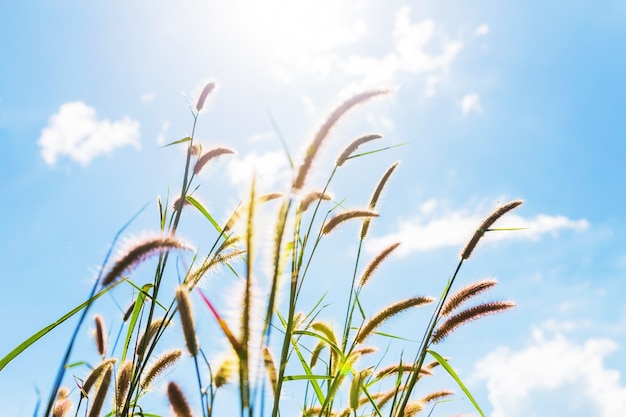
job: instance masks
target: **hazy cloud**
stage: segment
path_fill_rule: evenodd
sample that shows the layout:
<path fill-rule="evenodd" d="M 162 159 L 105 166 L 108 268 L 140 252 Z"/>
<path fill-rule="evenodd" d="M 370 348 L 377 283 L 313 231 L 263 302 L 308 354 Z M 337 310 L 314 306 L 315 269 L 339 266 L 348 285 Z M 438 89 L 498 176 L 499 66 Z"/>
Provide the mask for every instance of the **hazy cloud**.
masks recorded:
<path fill-rule="evenodd" d="M 426 94 L 432 97 L 435 93 L 435 86 L 440 80 L 440 74 L 448 72 L 451 65 L 463 47 L 463 43 L 459 40 L 447 40 L 437 32 L 435 22 L 429 19 L 419 22 L 413 22 L 410 15 L 412 10 L 408 7 L 403 7 L 396 13 L 393 34 L 393 49 L 382 57 L 377 58 L 354 55 L 338 63 L 347 74 L 362 76 L 365 84 L 387 84 L 395 82 L 399 74 L 431 74 L 427 81 Z"/>
<path fill-rule="evenodd" d="M 460 102 L 460 106 L 463 114 L 466 115 L 472 112 L 478 113 L 482 113 L 483 109 L 480 100 L 480 96 L 476 93 L 469 93 L 462 98 Z"/>
<path fill-rule="evenodd" d="M 257 184 L 262 191 L 275 191 L 275 186 L 283 185 L 290 178 L 290 173 L 288 161 L 283 151 L 269 151 L 262 153 L 256 153 L 252 152 L 245 155 L 237 155 L 230 159 L 228 163 L 228 173 L 231 183 L 236 186 L 244 186 L 249 184 L 254 174 L 256 176 Z"/>
<path fill-rule="evenodd" d="M 486 24 L 481 24 L 476 28 L 475 33 L 476 36 L 484 36 L 488 34 L 490 29 L 489 30 L 489 26 Z"/>
<path fill-rule="evenodd" d="M 618 349 L 618 345 L 610 339 L 589 339 L 581 343 L 568 340 L 562 333 L 540 329 L 534 329 L 530 343 L 525 347 L 516 351 L 509 348 L 501 347 L 490 353 L 476 364 L 474 375 L 481 380 L 485 380 L 493 410 L 491 417 L 519 417 L 523 416 L 550 417 L 554 415 L 614 417 L 622 414 L 626 408 L 626 387 L 620 383 L 620 371 L 606 367 L 603 360 Z"/>
<path fill-rule="evenodd" d="M 373 237 L 369 240 L 367 248 L 374 253 L 397 241 L 402 241 L 401 245 L 396 252 L 400 255 L 404 256 L 414 252 L 422 252 L 445 247 L 456 247 L 460 250 L 465 245 L 488 212 L 484 207 L 477 207 L 455 211 L 446 210 L 440 201 L 432 199 L 422 205 L 417 216 L 412 218 L 399 221 L 395 231 L 379 237 Z M 589 225 L 586 219 L 573 220 L 561 215 L 552 215 L 540 214 L 530 218 L 525 218 L 513 212 L 508 214 L 497 222 L 494 227 L 511 227 L 528 229 L 506 232 L 490 232 L 484 240 L 488 242 L 492 242 L 507 239 L 537 239 L 546 234 L 555 235 L 560 231 L 568 229 L 578 231 L 585 230 Z"/>
<path fill-rule="evenodd" d="M 162 124 L 161 128 L 157 136 L 157 137 L 156 141 L 158 145 L 162 145 L 165 143 L 167 134 L 168 131 L 171 126 L 171 124 L 168 120 L 164 120 Z"/>
<path fill-rule="evenodd" d="M 156 96 L 154 93 L 145 93 L 141 95 L 140 100 L 143 103 L 148 103 L 154 101 L 154 100 Z"/>
<path fill-rule="evenodd" d="M 71 159 L 83 165 L 87 165 L 94 158 L 102 154 L 110 153 L 116 148 L 131 145 L 138 149 L 140 148 L 140 123 L 126 116 L 117 121 L 98 120 L 95 109 L 82 102 L 77 101 L 63 104 L 57 113 L 50 118 L 48 124 L 42 131 L 38 143 L 41 148 L 42 156 L 47 164 L 55 165 L 59 156 L 66 155 Z"/>

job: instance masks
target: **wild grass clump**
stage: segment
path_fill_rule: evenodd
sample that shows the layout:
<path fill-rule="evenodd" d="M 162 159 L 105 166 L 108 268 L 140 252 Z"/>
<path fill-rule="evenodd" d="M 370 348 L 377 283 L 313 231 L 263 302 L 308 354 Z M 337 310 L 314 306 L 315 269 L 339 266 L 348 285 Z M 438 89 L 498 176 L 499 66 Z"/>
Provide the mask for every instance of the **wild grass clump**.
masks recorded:
<path fill-rule="evenodd" d="M 333 111 L 314 136 L 293 176 L 289 189 L 260 195 L 253 177 L 245 197 L 224 222 L 218 222 L 196 196 L 200 174 L 215 158 L 227 158 L 235 152 L 222 146 L 206 150 L 194 135 L 199 116 L 216 85 L 211 82 L 205 86 L 192 110 L 193 120 L 192 134 L 169 145 L 187 146 L 180 190 L 165 202 L 158 198 L 157 234 L 136 242 L 110 263 L 106 257 L 101 273 L 87 300 L 72 312 L 27 340 L 0 361 L 0 370 L 36 340 L 75 313 L 80 316 L 41 415 L 64 417 L 75 407 L 75 415 L 123 417 L 160 414 L 151 409 L 167 403 L 173 415 L 180 417 L 238 415 L 242 417 L 292 415 L 297 408 L 303 416 L 380 416 L 403 417 L 430 413 L 435 404 L 455 395 L 451 390 L 437 390 L 426 394 L 415 387 L 420 380 L 433 377 L 437 366 L 446 370 L 482 416 L 482 411 L 446 359 L 432 348 L 461 326 L 515 306 L 509 301 L 480 302 L 464 307 L 497 284 L 495 280 L 485 279 L 451 292 L 463 263 L 469 259 L 479 241 L 498 219 L 521 204 L 521 200 L 509 202 L 488 215 L 465 246 L 451 279 L 442 283 L 443 294 L 439 299 L 420 294 L 399 294 L 398 300 L 372 314 L 360 295 L 402 242 L 390 244 L 365 264 L 361 253 L 373 219 L 379 216 L 377 204 L 399 163 L 393 163 L 373 186 L 372 197 L 359 208 L 344 208 L 340 197 L 331 197 L 327 191 L 335 176 L 355 158 L 368 157 L 387 148 L 374 149 L 358 154 L 359 149 L 382 137 L 376 133 L 363 135 L 344 146 L 322 188 L 305 188 L 319 150 L 336 124 L 354 107 L 389 93 L 385 90 L 366 91 L 346 100 Z M 304 282 L 315 282 L 314 264 L 325 263 L 318 248 L 347 222 L 360 224 L 352 276 L 346 277 L 345 312 L 341 318 L 324 317 L 323 294 L 303 293 Z M 104 293 L 117 298 L 132 296 L 119 304 L 129 306 L 121 317 L 107 317 L 108 332 L 102 314 L 94 315 L 94 338 L 98 362 L 83 370 L 86 360 L 68 368 L 79 333 L 90 310 Z M 389 358 L 376 344 L 385 337 L 384 324 L 399 315 L 430 318 L 422 331 L 422 341 L 412 355 L 410 344 L 402 358 Z M 199 281 L 218 270 L 217 280 L 232 274 L 240 282 L 241 300 L 236 321 L 228 320 L 220 295 L 198 288 Z M 197 245 L 208 250 L 198 251 L 177 236 L 182 214 L 191 211 L 199 212 L 214 232 Z M 269 229 L 259 226 L 259 211 L 271 201 L 275 201 L 269 251 L 257 246 L 258 237 Z M 218 332 L 202 338 L 195 319 L 200 315 L 212 318 Z M 153 258 L 155 272 L 147 278 L 134 272 L 137 265 Z M 226 389 L 236 390 L 238 404 L 215 402 Z M 268 281 L 259 280 L 259 258 L 269 259 Z M 287 399 L 285 391 L 302 395 L 295 405 Z M 183 340 L 185 345 L 172 348 L 166 341 Z M 260 309 L 254 306 L 260 290 L 264 292 Z M 149 401 L 151 396 L 167 396 L 167 401 Z M 412 328 L 399 337 L 413 337 L 416 329 Z M 225 349 L 219 358 L 214 354 L 217 346 Z M 73 391 L 61 387 L 73 384 L 79 388 Z M 184 261 L 174 262 L 179 254 Z"/>

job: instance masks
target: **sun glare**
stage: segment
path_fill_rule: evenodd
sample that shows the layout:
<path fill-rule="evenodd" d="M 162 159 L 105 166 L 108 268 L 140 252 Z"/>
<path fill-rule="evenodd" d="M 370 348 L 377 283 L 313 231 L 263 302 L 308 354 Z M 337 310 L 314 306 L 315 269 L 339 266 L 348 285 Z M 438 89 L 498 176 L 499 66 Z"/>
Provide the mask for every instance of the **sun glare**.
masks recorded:
<path fill-rule="evenodd" d="M 232 2 L 233 21 L 238 25 L 237 30 L 242 41 L 271 60 L 300 59 L 328 52 L 334 48 L 354 42 L 366 32 L 364 22 L 350 18 L 349 2 L 333 2 L 326 0 L 310 1 L 266 0 L 262 2 Z"/>

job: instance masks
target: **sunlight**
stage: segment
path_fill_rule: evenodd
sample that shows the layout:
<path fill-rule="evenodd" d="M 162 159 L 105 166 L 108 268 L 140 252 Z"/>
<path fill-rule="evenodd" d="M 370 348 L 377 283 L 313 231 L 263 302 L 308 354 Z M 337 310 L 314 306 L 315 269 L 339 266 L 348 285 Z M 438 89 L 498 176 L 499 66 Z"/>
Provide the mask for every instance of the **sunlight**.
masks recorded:
<path fill-rule="evenodd" d="M 311 2 L 296 2 L 285 0 L 267 0 L 262 2 L 234 2 L 229 7 L 236 18 L 231 21 L 238 21 L 238 32 L 241 41 L 256 51 L 259 55 L 264 56 L 275 62 L 282 62 L 286 60 L 309 60 L 319 55 L 328 53 L 335 48 L 353 43 L 366 33 L 365 24 L 360 20 L 351 17 L 350 9 L 355 7 L 348 2 L 333 2 L 326 0 Z"/>

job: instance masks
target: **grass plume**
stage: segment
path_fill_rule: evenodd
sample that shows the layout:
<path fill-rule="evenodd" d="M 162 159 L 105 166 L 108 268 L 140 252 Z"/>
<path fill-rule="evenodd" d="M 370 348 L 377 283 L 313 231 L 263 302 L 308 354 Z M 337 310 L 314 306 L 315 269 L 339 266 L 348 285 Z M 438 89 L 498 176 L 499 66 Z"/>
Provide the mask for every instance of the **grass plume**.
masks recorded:
<path fill-rule="evenodd" d="M 107 274 L 101 279 L 101 285 L 105 287 L 111 284 L 119 277 L 126 272 L 132 269 L 147 258 L 153 255 L 174 249 L 181 249 L 192 250 L 192 247 L 173 236 L 159 236 L 152 237 L 142 240 L 121 256 L 116 261 Z"/>
<path fill-rule="evenodd" d="M 470 257 L 477 244 L 484 234 L 497 220 L 510 211 L 521 205 L 524 201 L 520 200 L 514 200 L 499 207 L 488 216 L 483 221 L 463 250 L 461 254 L 461 259 L 466 260 Z"/>

